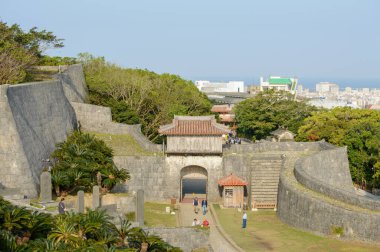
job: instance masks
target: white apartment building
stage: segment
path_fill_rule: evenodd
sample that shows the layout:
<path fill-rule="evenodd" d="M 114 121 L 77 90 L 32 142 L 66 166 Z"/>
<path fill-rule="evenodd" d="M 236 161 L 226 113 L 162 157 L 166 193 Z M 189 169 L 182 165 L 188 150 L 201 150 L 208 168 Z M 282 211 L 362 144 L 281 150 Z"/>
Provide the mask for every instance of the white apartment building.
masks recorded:
<path fill-rule="evenodd" d="M 199 81 L 195 81 L 195 84 L 198 89 L 202 92 L 222 92 L 220 93 L 227 92 L 225 93 L 233 92 L 242 93 L 240 92 L 245 92 L 244 83 L 243 81 L 239 81 L 219 82 L 212 82 L 205 80 L 197 80 Z"/>
<path fill-rule="evenodd" d="M 316 92 L 321 93 L 339 93 L 339 85 L 334 83 L 326 82 L 320 82 L 316 84 Z"/>
<path fill-rule="evenodd" d="M 294 94 L 297 90 L 297 87 L 298 79 L 294 78 L 284 77 L 274 76 L 270 76 L 268 80 L 266 81 L 265 82 L 263 77 L 260 78 L 260 90 L 262 91 L 270 89 L 281 90 L 288 91 Z"/>

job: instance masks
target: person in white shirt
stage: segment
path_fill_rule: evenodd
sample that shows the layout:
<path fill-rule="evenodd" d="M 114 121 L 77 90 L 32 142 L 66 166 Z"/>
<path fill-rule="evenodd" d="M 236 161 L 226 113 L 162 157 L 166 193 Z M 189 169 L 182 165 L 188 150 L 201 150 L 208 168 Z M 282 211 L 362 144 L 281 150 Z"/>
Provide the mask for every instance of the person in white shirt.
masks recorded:
<path fill-rule="evenodd" d="M 192 224 L 192 226 L 196 226 L 200 225 L 200 223 L 195 217 Z"/>
<path fill-rule="evenodd" d="M 242 221 L 242 228 L 246 228 L 247 224 L 247 215 L 245 211 L 244 210 Z"/>

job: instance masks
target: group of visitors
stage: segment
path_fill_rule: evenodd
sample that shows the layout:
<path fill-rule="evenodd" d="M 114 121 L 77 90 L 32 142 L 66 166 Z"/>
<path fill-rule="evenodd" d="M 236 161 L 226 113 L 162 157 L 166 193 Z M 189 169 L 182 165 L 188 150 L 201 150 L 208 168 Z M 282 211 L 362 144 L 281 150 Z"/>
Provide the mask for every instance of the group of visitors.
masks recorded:
<path fill-rule="evenodd" d="M 225 134 L 225 138 L 226 144 L 232 145 L 230 144 L 241 144 L 241 139 L 239 138 L 235 135 L 231 133 L 230 133 L 226 135 Z"/>
<path fill-rule="evenodd" d="M 193 201 L 194 211 L 197 215 L 199 210 L 199 209 L 198 205 L 199 207 L 199 201 L 197 197 L 195 197 L 194 199 L 193 197 Z M 203 215 L 205 215 L 207 211 L 207 203 L 208 205 L 207 199 L 203 199 L 201 203 L 201 204 Z"/>
<path fill-rule="evenodd" d="M 209 223 L 207 219 L 204 219 L 202 223 L 196 218 L 194 218 L 192 225 L 193 226 L 199 226 L 199 225 L 203 227 L 209 227 Z M 199 208 L 199 199 L 196 197 L 193 198 L 194 213 L 197 214 L 198 214 Z M 208 204 L 207 199 L 203 199 L 201 202 L 201 205 L 203 214 L 204 216 L 207 212 L 207 208 Z"/>
<path fill-rule="evenodd" d="M 207 219 L 204 219 L 201 225 L 200 221 L 195 218 L 194 219 L 192 225 L 193 226 L 198 226 L 200 225 L 202 227 L 209 227 L 209 221 L 208 223 Z"/>

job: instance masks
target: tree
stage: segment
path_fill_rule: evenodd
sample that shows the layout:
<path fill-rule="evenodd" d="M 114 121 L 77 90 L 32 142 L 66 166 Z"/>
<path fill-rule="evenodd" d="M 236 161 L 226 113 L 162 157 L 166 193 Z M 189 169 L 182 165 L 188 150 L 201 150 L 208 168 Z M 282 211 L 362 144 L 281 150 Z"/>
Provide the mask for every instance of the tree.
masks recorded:
<path fill-rule="evenodd" d="M 291 131 L 295 133 L 301 125 L 303 120 L 309 116 L 312 112 L 317 110 L 315 107 L 307 105 L 304 101 L 294 101 L 293 95 L 285 91 L 268 90 L 260 93 L 254 97 L 241 102 L 235 106 L 235 118 L 238 128 L 237 130 L 240 135 L 250 139 L 263 139 L 268 136 L 269 136 L 270 132 L 281 126 L 288 128 Z"/>
<path fill-rule="evenodd" d="M 48 214 L 33 212 L 29 210 L 12 205 L 8 202 L 0 198 L 0 251 L 31 251 L 35 252 L 44 251 L 49 251 L 53 252 L 60 251 L 108 251 L 113 252 L 120 248 L 123 251 L 135 251 L 139 250 L 142 243 L 147 242 L 149 246 L 148 251 L 182 251 L 165 242 L 159 237 L 146 233 L 140 228 L 130 228 L 131 224 L 125 219 L 121 218 L 121 224 L 119 228 L 111 222 L 112 218 L 103 210 L 93 210 L 87 209 L 87 213 L 75 213 L 67 212 L 66 214 L 53 216 Z"/>
<path fill-rule="evenodd" d="M 191 81 L 187 81 L 175 75 L 167 74 L 159 75 L 153 72 L 146 70 L 122 68 L 116 65 L 107 63 L 103 57 L 96 58 L 88 54 L 80 54 L 78 60 L 84 64 L 84 68 L 86 80 L 89 87 L 90 99 L 93 104 L 110 106 L 112 111 L 113 120 L 126 123 L 131 122 L 135 123 L 138 122 L 142 124 L 142 132 L 151 140 L 158 143 L 162 140 L 157 132 L 160 125 L 170 123 L 174 115 L 201 115 L 210 114 L 211 104 L 205 95 L 199 91 Z"/>
<path fill-rule="evenodd" d="M 304 121 L 304 125 L 300 127 L 298 131 L 297 140 L 304 141 L 317 141 L 323 139 L 332 144 L 340 146 L 347 146 L 351 174 L 353 181 L 358 184 L 363 185 L 380 187 L 380 156 L 379 152 L 380 148 L 380 112 L 371 110 L 346 108 L 335 108 L 331 110 L 316 112 Z"/>
<path fill-rule="evenodd" d="M 34 65 L 39 63 L 39 61 L 43 58 L 43 54 L 46 49 L 63 47 L 62 39 L 57 38 L 53 33 L 45 30 L 39 30 L 35 27 L 31 28 L 28 32 L 25 32 L 16 24 L 9 26 L 5 23 L 0 21 L 0 84 L 8 83 L 9 84 L 18 83 L 24 81 L 27 77 L 29 68 Z"/>
<path fill-rule="evenodd" d="M 94 136 L 87 133 L 83 133 L 79 131 L 74 131 L 67 139 L 65 142 L 57 144 L 57 149 L 53 152 L 52 157 L 56 161 L 52 170 L 52 181 L 57 195 L 59 195 L 62 188 L 68 191 L 71 191 L 80 188 L 90 191 L 93 185 L 97 185 L 97 178 L 96 176 L 99 171 L 102 175 L 102 185 L 105 189 L 110 190 L 118 183 L 122 183 L 129 178 L 128 172 L 124 170 L 119 170 L 114 164 L 112 158 L 113 156 L 112 149 L 107 146 L 104 141 L 98 139 Z"/>

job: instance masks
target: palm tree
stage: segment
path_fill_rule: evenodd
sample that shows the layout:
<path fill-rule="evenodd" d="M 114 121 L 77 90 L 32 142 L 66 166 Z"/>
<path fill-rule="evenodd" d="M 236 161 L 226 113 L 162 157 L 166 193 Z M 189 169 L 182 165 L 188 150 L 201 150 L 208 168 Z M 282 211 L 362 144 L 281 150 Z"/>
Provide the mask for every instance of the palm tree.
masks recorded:
<path fill-rule="evenodd" d="M 131 223 L 128 219 L 120 218 L 120 228 L 115 228 L 119 237 L 118 247 L 127 247 L 128 245 L 128 241 L 127 239 L 132 230 L 131 227 Z"/>
<path fill-rule="evenodd" d="M 45 238 L 52 227 L 52 223 L 53 219 L 52 219 L 51 215 L 48 214 L 35 211 L 31 214 L 26 226 L 27 231 L 30 233 L 30 237 L 31 239 L 40 238 Z"/>
<path fill-rule="evenodd" d="M 81 228 L 88 239 L 95 239 L 99 237 L 99 236 L 103 236 L 105 235 L 100 232 L 105 231 L 109 233 L 109 234 L 113 234 L 115 237 L 115 233 L 114 226 L 111 221 L 112 217 L 107 214 L 106 215 L 106 210 L 95 210 L 87 209 L 87 214 L 82 216 L 84 217 L 80 220 L 80 222 Z"/>
<path fill-rule="evenodd" d="M 125 182 L 126 180 L 130 178 L 130 177 L 129 173 L 125 170 L 123 169 L 119 169 L 115 166 L 114 166 L 110 169 L 102 169 L 101 171 L 102 175 L 104 178 L 102 182 L 102 185 L 109 190 L 113 188 L 116 184 L 120 184 Z"/>
<path fill-rule="evenodd" d="M 12 232 L 21 231 L 26 227 L 30 217 L 30 212 L 24 208 L 22 207 L 23 208 L 16 207 L 18 208 L 9 209 L 4 211 L 3 221 L 2 226 L 4 230 Z"/>
<path fill-rule="evenodd" d="M 1 230 L 0 228 L 0 251 L 13 251 L 15 250 L 17 246 L 15 237 L 13 236 L 11 232 L 5 230 Z"/>
<path fill-rule="evenodd" d="M 56 219 L 54 227 L 48 236 L 48 239 L 52 241 L 56 244 L 63 243 L 67 245 L 75 248 L 79 247 L 80 244 L 82 239 L 83 238 L 78 235 L 78 230 L 76 229 L 75 224 L 69 221 L 68 222 L 69 218 L 65 218 L 65 216 L 60 216 Z"/>
<path fill-rule="evenodd" d="M 69 186 L 70 183 L 69 178 L 65 172 L 55 169 L 53 169 L 52 172 L 52 183 L 54 187 L 56 194 L 59 198 L 60 194 L 60 187 L 65 187 Z"/>

